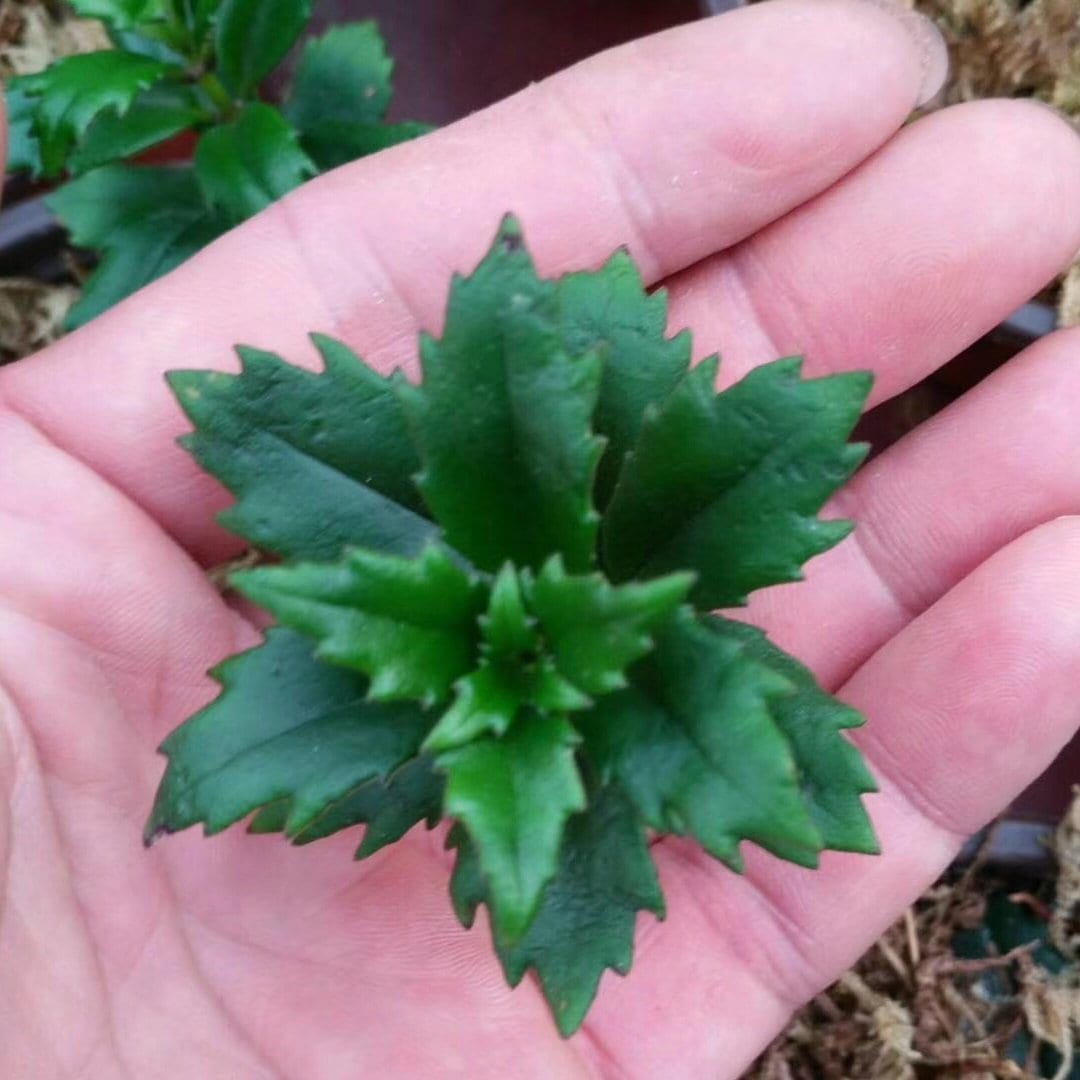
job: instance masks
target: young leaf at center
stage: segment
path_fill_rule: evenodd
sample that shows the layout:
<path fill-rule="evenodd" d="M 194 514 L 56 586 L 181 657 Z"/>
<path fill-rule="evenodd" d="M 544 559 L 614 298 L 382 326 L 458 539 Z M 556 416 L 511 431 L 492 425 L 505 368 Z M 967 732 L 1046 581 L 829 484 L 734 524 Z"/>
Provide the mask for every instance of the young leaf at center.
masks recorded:
<path fill-rule="evenodd" d="M 694 581 L 693 574 L 677 573 L 646 582 L 612 586 L 599 574 L 568 576 L 558 555 L 549 560 L 527 586 L 529 606 L 550 647 L 559 671 L 586 695 L 604 695 L 626 686 L 624 670 L 647 653 L 652 645 L 651 631 L 668 619 L 685 599 Z"/>

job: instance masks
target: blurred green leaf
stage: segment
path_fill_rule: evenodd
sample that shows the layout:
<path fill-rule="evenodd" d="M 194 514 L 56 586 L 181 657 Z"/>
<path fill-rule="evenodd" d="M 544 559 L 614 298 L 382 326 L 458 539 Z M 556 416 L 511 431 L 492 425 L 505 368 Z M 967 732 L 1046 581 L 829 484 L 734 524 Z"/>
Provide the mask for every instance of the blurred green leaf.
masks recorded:
<path fill-rule="evenodd" d="M 311 0 L 222 0 L 214 24 L 218 75 L 227 88 L 238 97 L 249 97 L 264 77 L 280 63 L 299 36 L 311 15 Z"/>
<path fill-rule="evenodd" d="M 195 150 L 195 172 L 208 204 L 219 211 L 231 222 L 238 223 L 254 215 L 317 173 L 317 167 L 300 148 L 296 134 L 275 108 L 261 103 L 247 105 L 236 122 L 210 129 L 201 138 Z"/>

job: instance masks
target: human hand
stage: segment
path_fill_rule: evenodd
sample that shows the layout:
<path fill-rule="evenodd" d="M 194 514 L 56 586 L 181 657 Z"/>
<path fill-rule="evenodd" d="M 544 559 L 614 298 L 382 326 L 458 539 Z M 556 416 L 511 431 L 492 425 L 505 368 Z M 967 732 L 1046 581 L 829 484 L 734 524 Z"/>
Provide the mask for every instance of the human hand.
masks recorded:
<path fill-rule="evenodd" d="M 237 554 L 239 544 L 213 522 L 226 497 L 173 442 L 185 425 L 160 375 L 168 368 L 232 364 L 231 345 L 242 340 L 313 364 L 307 331 L 340 335 L 379 369 L 413 365 L 416 327 L 436 328 L 451 271 L 473 266 L 505 210 L 519 214 L 545 274 L 594 265 L 626 243 L 651 282 L 669 285 L 673 327 L 692 326 L 698 355 L 721 349 L 725 382 L 774 357 L 804 351 L 809 373 L 873 367 L 877 402 L 920 380 L 1034 292 L 1080 247 L 1080 139 L 1044 108 L 1013 103 L 970 104 L 897 129 L 941 74 L 940 56 L 879 7 L 853 0 L 782 0 L 611 52 L 443 131 L 316 180 L 84 330 L 0 376 L 0 1074 L 14 1078 L 91 1077 L 709 1077 L 738 1075 L 803 1001 L 837 976 L 946 865 L 965 836 L 991 817 L 1053 758 L 1080 719 L 1080 520 L 1080 476 L 1078 331 L 1039 344 L 862 470 L 829 510 L 858 521 L 854 536 L 810 565 L 806 584 L 762 592 L 748 614 L 870 720 L 857 736 L 882 785 L 868 803 L 885 852 L 878 858 L 830 854 L 810 873 L 751 849 L 741 878 L 677 837 L 653 846 L 668 904 L 667 922 L 641 917 L 633 974 L 607 977 L 581 1034 L 561 1042 L 534 986 L 506 989 L 483 929 L 460 930 L 445 898 L 449 864 L 439 836 L 421 832 L 357 865 L 350 833 L 299 850 L 236 830 L 209 841 L 191 832 L 144 853 L 140 835 L 163 764 L 153 750 L 166 733 L 216 692 L 205 669 L 258 638 L 255 629 L 208 584 L 203 569 Z"/>

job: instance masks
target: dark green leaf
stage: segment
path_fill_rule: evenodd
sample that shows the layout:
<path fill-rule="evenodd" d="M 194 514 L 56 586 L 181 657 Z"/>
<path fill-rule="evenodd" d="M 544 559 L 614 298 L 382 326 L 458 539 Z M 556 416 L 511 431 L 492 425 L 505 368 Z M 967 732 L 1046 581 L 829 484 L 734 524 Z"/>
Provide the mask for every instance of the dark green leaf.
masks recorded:
<path fill-rule="evenodd" d="M 177 83 L 161 83 L 139 94 L 125 113 L 103 112 L 94 120 L 68 159 L 69 170 L 75 175 L 108 163 L 135 155 L 197 124 L 205 115 L 191 88 Z"/>
<path fill-rule="evenodd" d="M 263 79 L 285 56 L 302 31 L 311 14 L 311 0 L 222 0 L 215 23 L 215 42 L 219 75 L 226 87 L 239 97 L 249 96 Z"/>
<path fill-rule="evenodd" d="M 565 344 L 572 355 L 604 346 L 605 363 L 594 420 L 595 430 L 608 441 L 597 472 L 596 501 L 601 510 L 607 504 L 626 455 L 636 443 L 647 408 L 662 404 L 688 369 L 691 357 L 690 334 L 685 331 L 670 339 L 666 337 L 667 301 L 663 290 L 649 296 L 633 260 L 624 252 L 619 252 L 597 271 L 568 274 L 558 282 L 559 305 Z"/>
<path fill-rule="evenodd" d="M 573 755 L 577 739 L 568 722 L 555 715 L 528 715 L 520 719 L 503 738 L 484 738 L 439 756 L 435 763 L 448 774 L 443 813 L 458 820 L 465 828 L 477 850 L 481 870 L 488 885 L 493 927 L 500 940 L 509 944 L 518 940 L 528 927 L 536 911 L 544 887 L 555 873 L 566 819 L 572 813 L 585 807 L 585 794 Z"/>
<path fill-rule="evenodd" d="M 384 779 L 369 780 L 330 804 L 304 827 L 289 837 L 294 844 L 303 845 L 359 824 L 366 824 L 363 840 L 356 853 L 356 858 L 363 859 L 404 836 L 415 825 L 425 820 L 430 828 L 439 821 L 445 780 L 435 769 L 429 756 L 421 755 L 409 760 Z M 265 806 L 252 821 L 248 831 L 255 833 L 282 832 L 285 828 L 288 806 L 287 799 Z"/>
<path fill-rule="evenodd" d="M 562 348 L 556 323 L 555 284 L 539 279 L 515 221 L 505 220 L 491 250 L 471 276 L 453 281 L 442 339 L 421 338 L 422 388 L 409 388 L 406 401 L 424 469 L 419 482 L 426 501 L 451 544 L 482 569 L 495 571 L 508 559 L 520 567 L 539 567 L 552 553 L 561 553 L 571 571 L 588 569 L 592 563 L 597 519 L 591 505 L 591 485 L 601 445 L 591 432 L 590 419 L 599 386 L 600 366 L 597 355 L 572 356 Z"/>
<path fill-rule="evenodd" d="M 26 95 L 16 80 L 10 80 L 5 90 L 5 103 L 8 123 L 7 140 L 7 158 L 6 167 L 8 172 L 28 171 L 35 176 L 39 175 L 41 170 L 40 154 L 37 137 L 33 132 L 33 117 L 37 102 Z"/>
<path fill-rule="evenodd" d="M 790 682 L 748 656 L 738 635 L 723 635 L 719 626 L 704 627 L 683 611 L 657 635 L 655 651 L 633 671 L 631 689 L 599 699 L 593 709 L 574 718 L 588 756 L 604 780 L 618 780 L 649 826 L 662 831 L 694 836 L 708 852 L 741 871 L 740 841 L 751 840 L 782 858 L 813 867 L 823 842 L 802 800 L 799 778 L 790 746 L 771 714 L 775 697 L 793 691 Z"/>
<path fill-rule="evenodd" d="M 865 447 L 846 443 L 870 388 L 870 375 L 855 373 L 810 380 L 800 378 L 801 362 L 797 357 L 763 365 L 722 394 L 715 395 L 716 358 L 693 368 L 660 409 L 646 418 L 638 443 L 626 464 L 603 523 L 603 549 L 606 568 L 616 581 L 690 568 L 699 575 L 693 598 L 700 609 L 741 605 L 751 590 L 800 579 L 802 563 L 840 541 L 851 529 L 846 521 L 821 521 L 816 516 L 828 498 L 845 482 L 865 455 Z"/>
<path fill-rule="evenodd" d="M 67 328 L 78 327 L 145 285 L 175 268 L 226 230 L 227 224 L 207 210 L 190 168 L 136 167 L 116 164 L 97 169 L 53 192 L 46 203 L 71 234 L 72 243 L 99 251 L 101 258 L 98 268 L 84 284 L 82 297 L 68 315 Z"/>
<path fill-rule="evenodd" d="M 1050 929 L 1047 920 L 1038 916 L 1029 905 L 1013 900 L 1007 892 L 998 891 L 991 895 L 986 905 L 984 925 L 989 932 L 997 955 L 1003 955 L 1015 949 L 1033 945 L 1032 958 L 1040 967 L 1053 974 L 1061 972 L 1067 961 L 1050 940 Z"/>
<path fill-rule="evenodd" d="M 90 19 L 99 19 L 118 29 L 130 29 L 140 22 L 160 15 L 162 10 L 162 0 L 69 0 L 70 5 L 80 17 Z"/>
<path fill-rule="evenodd" d="M 624 670 L 647 653 L 652 646 L 652 631 L 668 619 L 685 599 L 693 583 L 693 574 L 673 574 L 651 581 L 618 586 L 609 585 L 600 574 L 568 576 L 559 556 L 549 559 L 528 586 L 528 607 L 536 618 L 561 674 L 587 695 L 603 695 L 627 686 Z"/>
<path fill-rule="evenodd" d="M 316 662 L 310 641 L 287 630 L 271 630 L 262 646 L 229 659 L 211 674 L 224 686 L 220 697 L 171 734 L 160 749 L 170 760 L 145 832 L 148 843 L 164 832 L 174 832 L 202 822 L 208 835 L 220 831 L 259 807 L 288 798 L 284 827 L 289 834 L 302 832 L 324 809 L 368 779 L 386 776 L 415 753 L 431 720 L 415 706 L 377 704 L 367 700 L 367 680 L 346 670 Z"/>
<path fill-rule="evenodd" d="M 110 50 L 64 57 L 42 72 L 12 80 L 12 84 L 28 97 L 37 99 L 34 115 L 33 130 L 39 141 L 43 174 L 53 177 L 63 170 L 69 151 L 97 116 L 106 111 L 124 113 L 138 93 L 158 82 L 170 71 L 169 66 L 154 59 Z"/>
<path fill-rule="evenodd" d="M 212 25 L 218 10 L 222 5 L 222 0 L 171 0 L 172 3 L 179 7 L 183 21 L 195 38 L 200 41 L 206 36 Z"/>
<path fill-rule="evenodd" d="M 283 109 L 290 122 L 301 132 L 307 132 L 326 122 L 365 125 L 376 124 L 383 119 L 391 97 L 391 77 L 393 62 L 386 53 L 384 42 L 374 22 L 365 21 L 332 28 L 324 36 L 307 40 L 300 56 L 294 81 Z"/>
<path fill-rule="evenodd" d="M 431 125 L 414 122 L 357 125 L 338 121 L 327 121 L 315 125 L 301 134 L 301 145 L 322 171 L 328 171 L 339 166 L 424 135 L 435 129 Z"/>
<path fill-rule="evenodd" d="M 480 583 L 463 571 L 444 550 L 432 545 L 411 559 L 359 549 L 349 550 L 340 563 L 306 563 L 258 568 L 233 574 L 231 584 L 243 594 L 272 613 L 279 622 L 316 640 L 316 657 L 357 670 L 371 678 L 370 695 L 373 700 L 417 700 L 429 706 L 448 697 L 452 684 L 475 663 L 477 619 L 485 598 Z"/>
<path fill-rule="evenodd" d="M 414 123 L 382 124 L 391 94 L 390 78 L 393 66 L 374 22 L 364 22 L 333 28 L 322 37 L 308 41 L 302 53 L 293 87 L 284 107 L 284 113 L 301 134 L 301 145 L 324 171 L 416 137 L 432 129 L 427 125 Z"/>
<path fill-rule="evenodd" d="M 423 506 L 412 478 L 419 467 L 392 382 L 374 373 L 343 344 L 315 336 L 325 367 L 319 375 L 290 365 L 273 354 L 247 349 L 239 350 L 244 368 L 239 376 L 203 371 L 170 372 L 169 382 L 196 430 L 183 442 L 201 464 L 234 494 L 238 502 L 219 517 L 223 525 L 259 546 L 285 557 L 324 560 L 339 558 L 347 544 L 407 555 L 417 555 L 436 534 L 435 526 L 420 515 Z"/>
<path fill-rule="evenodd" d="M 259 103 L 247 105 L 238 121 L 211 129 L 202 136 L 196 148 L 194 161 L 197 176 L 208 203 L 233 222 L 239 222 L 254 215 L 314 175 L 318 169 L 300 147 L 295 133 L 275 108 Z"/>
<path fill-rule="evenodd" d="M 621 793 L 614 786 L 602 789 L 592 799 L 587 812 L 573 816 L 567 823 L 556 876 L 547 886 L 533 921 L 517 945 L 507 946 L 495 938 L 495 945 L 510 985 L 516 985 L 530 967 L 535 969 L 561 1033 L 567 1037 L 579 1027 L 595 995 L 604 969 L 610 968 L 623 975 L 630 969 L 637 910 L 648 910 L 663 918 L 664 905 L 642 827 Z M 453 829 L 448 844 L 459 849 L 450 889 L 461 922 L 471 927 L 477 905 L 489 899 L 475 849 L 461 827 Z"/>
<path fill-rule="evenodd" d="M 801 779 L 803 799 L 827 849 L 874 854 L 879 850 L 868 815 L 862 805 L 861 796 L 876 791 L 876 785 L 858 750 L 840 732 L 863 725 L 863 716 L 820 688 L 809 669 L 775 646 L 758 629 L 725 619 L 706 619 L 704 624 L 727 638 L 732 637 L 742 642 L 747 656 L 785 678 L 794 688 L 793 693 L 775 697 L 771 702 L 772 716 L 791 746 Z"/>

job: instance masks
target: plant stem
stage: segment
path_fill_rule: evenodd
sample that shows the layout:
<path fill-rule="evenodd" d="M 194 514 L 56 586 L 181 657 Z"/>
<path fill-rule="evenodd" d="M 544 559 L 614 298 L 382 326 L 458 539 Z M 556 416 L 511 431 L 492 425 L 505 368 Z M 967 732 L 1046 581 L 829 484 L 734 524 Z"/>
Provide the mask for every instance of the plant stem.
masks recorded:
<path fill-rule="evenodd" d="M 227 121 L 233 119 L 237 114 L 238 106 L 216 74 L 208 72 L 199 77 L 198 84 L 207 94 L 218 110 L 222 120 Z"/>

